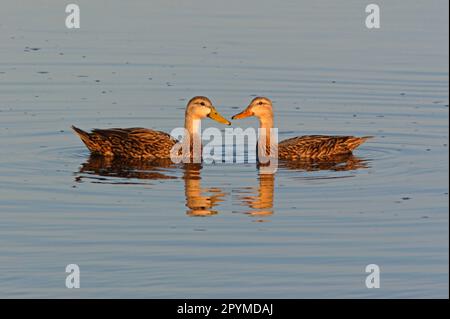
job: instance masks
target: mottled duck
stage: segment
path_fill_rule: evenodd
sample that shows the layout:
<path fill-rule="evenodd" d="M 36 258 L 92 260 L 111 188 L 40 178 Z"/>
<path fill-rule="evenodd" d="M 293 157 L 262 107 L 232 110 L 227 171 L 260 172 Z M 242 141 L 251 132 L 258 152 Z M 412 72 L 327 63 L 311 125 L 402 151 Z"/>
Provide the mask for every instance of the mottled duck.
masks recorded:
<path fill-rule="evenodd" d="M 125 128 L 95 129 L 88 133 L 72 125 L 73 130 L 76 132 L 92 154 L 111 157 L 130 158 L 135 158 L 149 160 L 154 160 L 169 159 L 171 149 L 178 141 L 165 132 L 142 128 Z M 201 145 L 200 134 L 200 122 L 202 118 L 208 117 L 220 123 L 230 125 L 231 123 L 218 113 L 216 109 L 208 98 L 201 96 L 196 96 L 188 102 L 185 113 L 185 127 L 186 131 L 189 135 L 191 145 L 196 138 Z"/>
<path fill-rule="evenodd" d="M 308 135 L 290 138 L 282 141 L 278 143 L 278 158 L 284 160 L 289 160 L 312 159 L 319 160 L 332 158 L 340 155 L 351 154 L 353 150 L 366 141 L 370 136 L 361 137 L 347 136 Z M 255 97 L 245 110 L 233 116 L 232 119 L 241 119 L 252 116 L 255 116 L 260 120 L 260 129 L 268 129 L 273 128 L 273 112 L 271 100 L 265 97 Z M 270 150 L 270 132 L 267 130 L 266 137 L 266 150 Z"/>

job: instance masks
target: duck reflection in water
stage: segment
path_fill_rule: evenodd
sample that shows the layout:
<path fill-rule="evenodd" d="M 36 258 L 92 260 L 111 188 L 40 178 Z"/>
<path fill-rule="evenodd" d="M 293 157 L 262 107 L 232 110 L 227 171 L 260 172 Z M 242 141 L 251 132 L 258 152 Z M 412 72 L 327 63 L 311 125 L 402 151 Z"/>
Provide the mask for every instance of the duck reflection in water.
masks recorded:
<path fill-rule="evenodd" d="M 92 179 L 94 183 L 113 184 L 143 184 L 140 182 L 133 181 L 133 179 L 146 180 L 156 180 L 177 179 L 178 177 L 170 174 L 177 174 L 176 168 L 182 168 L 187 210 L 186 214 L 190 216 L 210 216 L 218 213 L 214 208 L 219 205 L 227 194 L 217 187 L 203 188 L 201 185 L 201 176 L 202 164 L 174 164 L 169 160 L 148 161 L 136 159 L 131 159 L 113 158 L 91 155 L 87 162 L 81 165 L 79 173 L 83 174 L 76 177 L 76 181 L 80 182 L 87 178 Z"/>
<path fill-rule="evenodd" d="M 274 182 L 275 179 L 274 174 L 258 174 L 258 187 L 248 187 L 237 189 L 235 190 L 238 194 L 237 198 L 241 206 L 245 206 L 249 209 L 243 212 L 254 217 L 258 217 L 269 216 L 273 214 Z M 266 221 L 264 220 L 256 220 L 259 221 Z"/>
<path fill-rule="evenodd" d="M 94 155 L 91 155 L 87 161 L 88 162 L 83 163 L 78 173 L 88 174 L 87 175 L 79 176 L 75 180 L 80 181 L 85 178 L 96 179 L 99 183 L 132 184 L 131 179 L 153 180 L 164 179 L 176 179 L 176 176 L 168 175 L 168 169 L 177 167 L 169 160 L 148 161 L 137 159 L 129 159 L 106 157 Z M 122 178 L 116 182 L 111 178 Z"/>
<path fill-rule="evenodd" d="M 149 161 L 91 156 L 86 163 L 82 164 L 76 180 L 80 182 L 86 178 L 94 179 L 94 183 L 140 184 L 133 179 L 152 181 L 150 180 L 158 180 L 177 179 L 180 167 L 183 173 L 184 187 L 187 211 L 187 216 L 210 216 L 218 214 L 217 208 L 225 199 L 228 194 L 218 187 L 202 188 L 202 164 L 174 164 L 169 160 Z M 233 192 L 238 193 L 237 198 L 241 206 L 248 207 L 244 212 L 253 217 L 271 216 L 274 212 L 275 174 L 260 174 L 258 176 L 258 183 L 256 187 L 243 187 L 233 188 Z M 348 171 L 369 168 L 368 161 L 352 155 L 348 155 L 322 161 L 313 160 L 293 161 L 279 161 L 279 167 L 284 170 L 307 171 Z M 259 221 L 266 221 L 261 219 Z"/>
<path fill-rule="evenodd" d="M 183 175 L 185 187 L 186 206 L 188 206 L 187 215 L 192 216 L 210 216 L 219 213 L 215 210 L 212 209 L 225 200 L 223 199 L 227 194 L 217 187 L 205 188 L 201 187 L 201 171 L 202 167 L 201 164 L 185 164 L 184 167 L 184 175 Z"/>
<path fill-rule="evenodd" d="M 345 155 L 334 156 L 325 160 L 306 159 L 293 161 L 289 161 L 279 160 L 279 167 L 281 168 L 293 170 L 301 170 L 310 172 L 313 171 L 348 171 L 369 168 L 369 164 L 370 160 L 360 158 L 351 154 Z"/>
<path fill-rule="evenodd" d="M 275 174 L 266 174 L 260 173 L 258 176 L 258 186 L 235 189 L 238 194 L 237 198 L 241 205 L 249 208 L 244 212 L 253 217 L 266 217 L 274 214 Z M 350 154 L 351 155 L 336 156 L 326 160 L 317 160 L 311 159 L 291 161 L 279 161 L 279 167 L 284 170 L 303 171 L 311 172 L 314 171 L 350 171 L 368 168 L 369 161 L 362 159 Z M 268 220 L 263 219 L 259 219 L 255 221 L 263 222 Z M 257 164 L 259 169 L 264 164 Z"/>

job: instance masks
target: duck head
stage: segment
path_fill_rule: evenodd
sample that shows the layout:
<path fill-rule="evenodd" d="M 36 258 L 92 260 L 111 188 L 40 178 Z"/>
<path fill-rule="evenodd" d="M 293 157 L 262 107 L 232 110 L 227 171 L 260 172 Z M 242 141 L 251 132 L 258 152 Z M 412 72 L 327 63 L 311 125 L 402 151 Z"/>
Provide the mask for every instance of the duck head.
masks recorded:
<path fill-rule="evenodd" d="M 237 114 L 232 117 L 233 120 L 246 118 L 252 116 L 259 118 L 261 124 L 268 123 L 266 124 L 272 123 L 273 117 L 272 102 L 269 98 L 265 97 L 255 97 L 250 103 L 245 110 Z"/>
<path fill-rule="evenodd" d="M 191 99 L 188 103 L 186 109 L 186 117 L 194 120 L 201 119 L 208 117 L 222 124 L 231 125 L 231 123 L 220 114 L 213 105 L 211 101 L 207 97 L 201 96 L 196 96 Z"/>

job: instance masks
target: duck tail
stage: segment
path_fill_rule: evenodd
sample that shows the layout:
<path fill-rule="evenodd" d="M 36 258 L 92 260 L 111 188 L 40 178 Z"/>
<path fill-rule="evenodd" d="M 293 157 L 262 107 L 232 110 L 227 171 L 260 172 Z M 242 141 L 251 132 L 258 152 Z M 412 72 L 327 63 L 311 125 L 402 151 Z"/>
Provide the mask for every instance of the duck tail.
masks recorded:
<path fill-rule="evenodd" d="M 365 136 L 363 137 L 351 137 L 348 139 L 346 144 L 348 149 L 351 151 L 352 151 L 358 147 L 362 144 L 367 140 L 371 138 L 373 138 L 373 136 Z"/>
<path fill-rule="evenodd" d="M 96 152 L 97 148 L 97 144 L 93 142 L 93 141 L 90 134 L 72 125 L 71 127 L 74 131 L 80 138 L 82 141 L 91 152 Z"/>

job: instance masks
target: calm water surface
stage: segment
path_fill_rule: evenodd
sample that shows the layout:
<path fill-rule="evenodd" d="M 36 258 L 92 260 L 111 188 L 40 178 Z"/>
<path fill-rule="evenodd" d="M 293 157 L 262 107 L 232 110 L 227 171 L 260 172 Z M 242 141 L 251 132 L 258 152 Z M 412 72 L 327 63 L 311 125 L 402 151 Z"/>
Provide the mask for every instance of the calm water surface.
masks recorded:
<path fill-rule="evenodd" d="M 168 297 L 307 298 L 311 297 L 448 298 L 448 1 L 379 1 L 383 15 L 380 30 L 365 29 L 365 1 L 334 2 L 282 1 L 249 1 L 199 1 L 195 3 L 156 1 L 77 1 L 81 8 L 81 30 L 66 30 L 64 7 L 59 1 L 29 1 L 1 3 L 0 17 L 0 297 Z M 194 95 L 208 95 L 223 115 L 230 117 L 244 107 L 255 94 L 272 97 L 281 139 L 304 134 L 375 135 L 374 139 L 361 146 L 352 158 L 336 163 L 282 163 L 275 176 L 259 175 L 255 164 L 156 167 L 146 163 L 124 163 L 89 157 L 88 151 L 69 128 L 72 123 L 82 128 L 142 126 L 167 131 L 182 125 L 186 101 Z M 365 289 L 365 265 L 375 263 L 381 267 L 381 289 Z M 81 267 L 81 289 L 65 289 L 65 267 L 72 262 Z M 256 119 L 247 119 L 233 125 L 256 127 Z M 203 122 L 204 127 L 220 125 L 208 119 Z"/>

